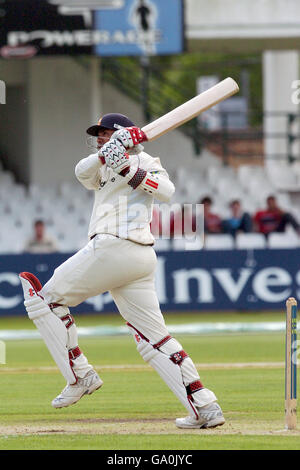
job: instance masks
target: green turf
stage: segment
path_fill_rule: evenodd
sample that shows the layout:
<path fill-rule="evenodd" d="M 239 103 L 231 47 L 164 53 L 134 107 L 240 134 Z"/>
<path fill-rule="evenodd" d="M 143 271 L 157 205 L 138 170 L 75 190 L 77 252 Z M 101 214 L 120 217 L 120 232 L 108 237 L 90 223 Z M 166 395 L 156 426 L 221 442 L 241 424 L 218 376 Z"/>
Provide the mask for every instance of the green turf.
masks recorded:
<path fill-rule="evenodd" d="M 181 312 L 175 313 L 168 313 L 164 314 L 165 319 L 167 324 L 175 324 L 199 322 L 246 322 L 283 321 L 285 318 L 285 312 L 246 312 L 202 312 L 186 313 L 182 314 Z M 120 315 L 116 313 L 117 314 L 104 314 L 100 315 L 92 314 L 87 315 L 79 314 L 74 315 L 77 326 L 93 326 L 110 325 L 115 326 L 124 325 L 124 321 Z M 34 325 L 25 314 L 21 316 L 9 317 L 0 317 L 0 329 L 35 329 Z"/>
<path fill-rule="evenodd" d="M 183 347 L 195 361 L 199 363 L 218 362 L 284 362 L 284 334 L 275 334 L 256 334 L 205 336 L 177 336 Z M 92 363 L 99 365 L 114 364 L 145 364 L 136 350 L 135 344 L 130 336 L 114 337 L 84 338 L 80 339 L 80 345 L 87 355 Z M 50 355 L 43 342 L 38 340 L 30 341 L 6 341 L 6 357 L 7 367 L 25 366 L 32 365 L 42 366 L 49 365 L 51 361 Z"/>
<path fill-rule="evenodd" d="M 47 435 L 34 437 L 30 436 L 18 437 L 0 436 L 0 450 L 72 450 L 76 449 L 87 450 L 112 450 L 111 454 L 112 458 L 117 450 L 162 450 L 228 450 L 247 450 L 251 449 L 268 450 L 300 450 L 300 445 L 299 438 L 294 436 L 265 436 L 263 440 L 257 436 L 249 436 L 241 442 L 239 442 L 231 436 L 214 436 L 216 435 L 207 436 L 191 435 L 191 434 L 180 436 L 180 447 L 174 441 L 174 435 L 165 435 L 163 439 L 164 448 L 162 448 L 162 440 L 161 436 L 149 436 L 145 439 L 138 434 L 127 436 L 122 435 L 114 436 L 109 435 L 93 436 L 76 434 L 67 436 L 51 436 Z"/>
<path fill-rule="evenodd" d="M 104 382 L 102 389 L 87 397 L 83 397 L 78 404 L 65 409 L 55 410 L 50 405 L 52 399 L 64 387 L 64 380 L 54 367 L 54 363 L 42 341 L 7 341 L 7 365 L 0 365 L 0 449 L 144 449 L 156 450 L 231 449 L 300 449 L 300 431 L 281 434 L 284 426 L 284 368 L 199 369 L 200 376 L 206 386 L 214 390 L 224 411 L 226 422 L 224 426 L 215 430 L 196 431 L 178 430 L 173 423 L 175 418 L 187 413 L 156 373 L 150 369 L 101 369 L 101 365 L 144 365 L 131 338 L 127 335 L 122 337 L 82 338 L 80 345 L 89 358 L 90 362 L 96 365 Z M 241 334 L 239 335 L 181 336 L 177 338 L 196 363 L 279 362 L 284 362 L 284 334 Z M 16 328 L 16 324 L 22 323 L 24 319 L 0 319 L 0 328 Z M 181 322 L 192 315 L 173 315 Z M 103 318 L 92 317 L 95 322 L 103 323 Z M 41 367 L 50 366 L 52 370 L 37 369 Z"/>

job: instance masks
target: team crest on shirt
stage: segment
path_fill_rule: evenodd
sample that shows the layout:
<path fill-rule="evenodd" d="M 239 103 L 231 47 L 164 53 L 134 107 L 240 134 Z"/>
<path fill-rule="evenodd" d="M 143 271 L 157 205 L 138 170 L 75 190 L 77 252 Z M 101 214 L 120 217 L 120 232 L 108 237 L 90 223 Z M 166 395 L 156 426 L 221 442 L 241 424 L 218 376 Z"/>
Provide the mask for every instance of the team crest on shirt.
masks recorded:
<path fill-rule="evenodd" d="M 101 181 L 99 185 L 99 190 L 103 188 L 108 181 L 113 182 L 117 181 L 116 180 L 116 179 L 117 178 L 113 177 L 109 180 L 105 181 Z"/>

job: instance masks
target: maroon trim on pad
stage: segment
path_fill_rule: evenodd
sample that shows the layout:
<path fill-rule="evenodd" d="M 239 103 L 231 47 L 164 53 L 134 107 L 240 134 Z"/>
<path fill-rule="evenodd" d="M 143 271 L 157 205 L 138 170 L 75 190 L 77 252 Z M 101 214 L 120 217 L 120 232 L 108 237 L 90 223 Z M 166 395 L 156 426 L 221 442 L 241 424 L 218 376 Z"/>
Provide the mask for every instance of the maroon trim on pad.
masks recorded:
<path fill-rule="evenodd" d="M 68 353 L 69 355 L 69 359 L 72 360 L 76 359 L 78 357 L 82 354 L 82 352 L 79 347 L 78 345 L 77 347 L 70 349 Z"/>
<path fill-rule="evenodd" d="M 169 334 L 168 336 L 165 337 L 161 340 L 155 344 L 153 346 L 154 349 L 158 349 L 162 346 L 172 338 Z"/>
<path fill-rule="evenodd" d="M 178 365 L 180 366 L 185 358 L 188 357 L 188 354 L 183 350 L 180 351 L 175 353 L 174 352 L 171 356 L 170 354 L 170 359 L 173 363 Z"/>
<path fill-rule="evenodd" d="M 141 338 L 148 342 L 149 342 L 149 339 L 147 338 L 138 330 L 132 325 L 128 322 L 126 322 L 127 325 L 135 330 Z"/>
<path fill-rule="evenodd" d="M 67 314 L 66 316 L 60 318 L 63 322 L 67 321 L 67 323 L 65 325 L 67 329 L 71 327 L 74 323 L 74 319 L 72 315 L 71 314 Z"/>
<path fill-rule="evenodd" d="M 204 388 L 204 386 L 201 382 L 200 380 L 193 382 L 186 386 L 187 394 L 190 395 Z"/>

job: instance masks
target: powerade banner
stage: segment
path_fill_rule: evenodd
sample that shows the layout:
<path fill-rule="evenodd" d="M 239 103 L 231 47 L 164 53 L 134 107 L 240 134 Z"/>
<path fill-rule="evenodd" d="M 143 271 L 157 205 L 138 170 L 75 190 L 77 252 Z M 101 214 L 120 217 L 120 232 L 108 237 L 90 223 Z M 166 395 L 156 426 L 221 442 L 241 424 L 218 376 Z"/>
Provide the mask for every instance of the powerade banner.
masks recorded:
<path fill-rule="evenodd" d="M 237 310 L 242 312 L 252 310 L 277 310 L 284 309 L 286 300 L 290 295 L 300 299 L 300 276 L 299 249 L 284 250 L 256 250 L 252 251 L 236 250 L 231 251 L 167 252 L 159 252 L 156 276 L 157 291 L 162 311 L 208 311 Z M 69 257 L 65 254 L 45 255 L 27 255 L 8 255 L 0 257 L 0 315 L 21 314 L 25 315 L 22 291 L 18 276 L 18 272 L 25 271 L 32 272 L 38 276 L 43 284 L 52 276 L 54 269 Z M 76 313 L 107 312 L 117 311 L 109 293 L 105 293 L 89 299 L 71 310 Z"/>
<path fill-rule="evenodd" d="M 40 0 L 8 0 L 0 2 L 0 57 L 7 58 L 13 57 L 28 58 L 38 55 L 50 55 L 59 54 L 63 55 L 86 54 L 104 56 L 173 54 L 183 52 L 183 0 Z"/>

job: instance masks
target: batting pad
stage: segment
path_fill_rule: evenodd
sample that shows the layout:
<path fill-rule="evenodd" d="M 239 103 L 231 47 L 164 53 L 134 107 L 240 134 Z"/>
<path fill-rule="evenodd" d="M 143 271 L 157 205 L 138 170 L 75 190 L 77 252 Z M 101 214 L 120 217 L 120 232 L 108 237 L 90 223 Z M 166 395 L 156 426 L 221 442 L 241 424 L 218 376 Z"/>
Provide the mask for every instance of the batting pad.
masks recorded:
<path fill-rule="evenodd" d="M 136 330 L 129 325 L 127 325 L 135 340 L 138 352 L 140 353 L 143 359 L 153 367 L 175 395 L 187 410 L 192 417 L 198 419 L 198 413 L 195 407 L 194 407 L 187 394 L 186 388 L 183 383 L 182 374 L 179 366 L 171 361 L 168 356 L 157 349 L 154 349 L 152 345 L 138 334 Z"/>
<path fill-rule="evenodd" d="M 30 281 L 22 275 L 26 273 L 21 273 L 20 278 L 22 285 L 25 299 L 24 304 L 29 318 L 33 321 L 41 335 L 48 349 L 66 381 L 70 384 L 76 383 L 77 379 L 70 365 L 67 347 L 68 335 L 66 327 L 63 323 L 50 309 L 46 302 L 38 295 Z"/>

